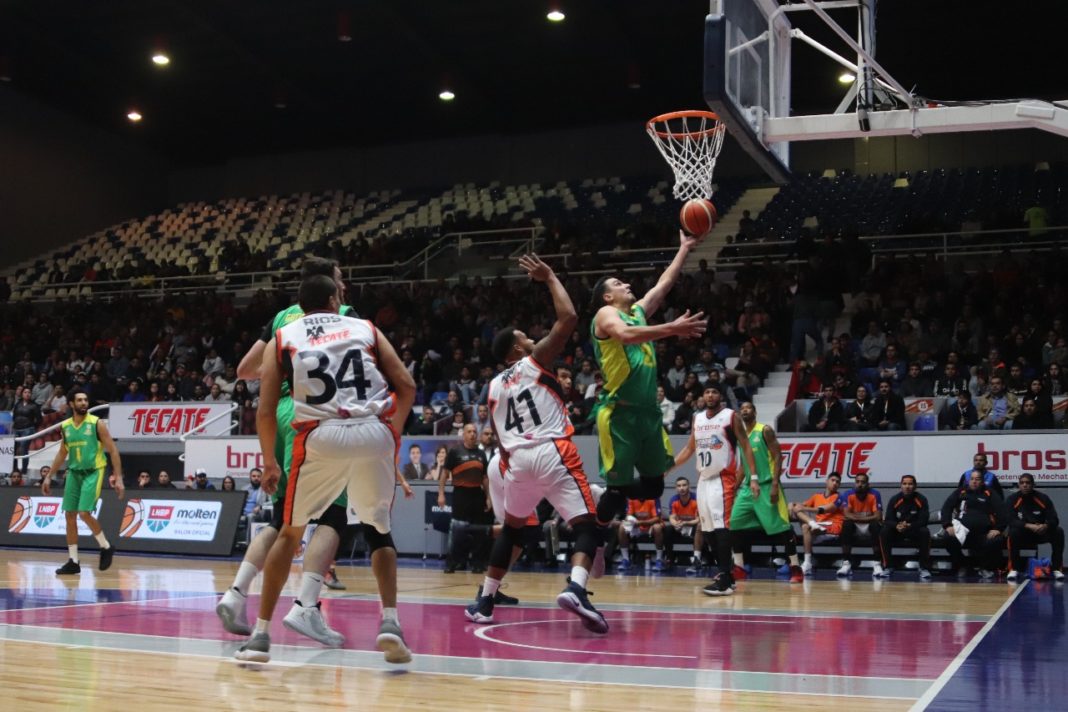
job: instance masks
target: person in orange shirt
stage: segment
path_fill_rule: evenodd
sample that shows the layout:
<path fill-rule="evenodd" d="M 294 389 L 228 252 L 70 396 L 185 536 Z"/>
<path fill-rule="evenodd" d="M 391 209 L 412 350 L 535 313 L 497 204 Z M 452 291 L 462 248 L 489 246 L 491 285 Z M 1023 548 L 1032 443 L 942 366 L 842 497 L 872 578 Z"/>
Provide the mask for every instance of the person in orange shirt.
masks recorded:
<path fill-rule="evenodd" d="M 791 508 L 791 516 L 802 523 L 804 554 L 802 569 L 805 576 L 813 576 L 814 568 L 812 551 L 814 536 L 838 537 L 841 533 L 845 515 L 838 504 L 841 475 L 837 472 L 831 472 L 825 481 L 825 492 L 821 494 L 814 494 L 803 503 L 792 503 Z"/>
<path fill-rule="evenodd" d="M 618 567 L 618 571 L 625 571 L 630 568 L 629 545 L 632 539 L 636 542 L 645 541 L 652 539 L 656 548 L 656 560 L 655 567 L 658 572 L 663 570 L 663 559 L 664 527 L 662 522 L 660 501 L 656 499 L 629 499 L 628 504 L 628 516 L 619 529 L 619 546 L 621 554 L 621 560 Z"/>
<path fill-rule="evenodd" d="M 695 573 L 702 565 L 703 538 L 699 522 L 699 515 L 696 498 L 691 493 L 689 480 L 685 477 L 678 477 L 675 484 L 676 494 L 670 501 L 670 512 L 666 532 L 667 544 L 669 559 L 673 557 L 674 552 L 673 547 L 676 542 L 693 537 L 693 554 L 687 573 Z"/>

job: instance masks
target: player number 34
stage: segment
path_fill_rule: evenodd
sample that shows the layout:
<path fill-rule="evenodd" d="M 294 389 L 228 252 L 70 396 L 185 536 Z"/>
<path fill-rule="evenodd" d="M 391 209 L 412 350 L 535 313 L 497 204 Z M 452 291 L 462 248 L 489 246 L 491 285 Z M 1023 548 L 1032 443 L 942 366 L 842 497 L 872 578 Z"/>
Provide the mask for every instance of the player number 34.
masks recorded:
<path fill-rule="evenodd" d="M 298 360 L 315 359 L 319 362 L 317 367 L 308 371 L 307 376 L 323 383 L 323 392 L 318 395 L 308 395 L 304 401 L 310 405 L 319 405 L 331 401 L 340 389 L 356 388 L 358 399 L 362 401 L 367 399 L 367 390 L 372 384 L 365 377 L 361 351 L 357 349 L 350 349 L 345 354 L 334 376 L 327 371 L 331 363 L 326 353 L 314 350 L 302 351 L 297 354 Z M 346 378 L 351 370 L 352 378 Z"/>

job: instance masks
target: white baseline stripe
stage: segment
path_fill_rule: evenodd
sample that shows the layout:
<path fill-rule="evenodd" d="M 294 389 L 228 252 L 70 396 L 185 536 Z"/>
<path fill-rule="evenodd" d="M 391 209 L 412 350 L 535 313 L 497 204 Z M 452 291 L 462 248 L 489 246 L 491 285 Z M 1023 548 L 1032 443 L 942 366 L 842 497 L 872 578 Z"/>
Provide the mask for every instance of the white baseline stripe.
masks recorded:
<path fill-rule="evenodd" d="M 998 610 L 965 646 L 956 657 L 935 681 L 933 685 L 920 697 L 910 709 L 910 712 L 920 712 L 928 706 L 956 673 L 970 655 L 1031 581 L 1025 580 L 1003 604 Z"/>

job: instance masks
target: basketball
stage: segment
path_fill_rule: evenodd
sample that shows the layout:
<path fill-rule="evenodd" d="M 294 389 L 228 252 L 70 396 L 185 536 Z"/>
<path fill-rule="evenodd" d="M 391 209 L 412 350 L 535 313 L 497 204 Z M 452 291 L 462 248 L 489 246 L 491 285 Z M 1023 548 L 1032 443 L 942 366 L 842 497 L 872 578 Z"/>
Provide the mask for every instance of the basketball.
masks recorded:
<path fill-rule="evenodd" d="M 20 533 L 28 524 L 31 516 L 32 506 L 32 501 L 30 497 L 22 496 L 15 503 L 9 523 L 8 533 Z"/>
<path fill-rule="evenodd" d="M 684 203 L 680 212 L 680 223 L 683 229 L 692 236 L 701 237 L 707 234 L 715 225 L 718 217 L 715 207 L 711 201 L 704 199 L 692 199 Z"/>
<path fill-rule="evenodd" d="M 131 537 L 139 530 L 144 518 L 144 507 L 141 499 L 132 499 L 127 504 L 125 508 L 120 529 L 120 537 Z"/>

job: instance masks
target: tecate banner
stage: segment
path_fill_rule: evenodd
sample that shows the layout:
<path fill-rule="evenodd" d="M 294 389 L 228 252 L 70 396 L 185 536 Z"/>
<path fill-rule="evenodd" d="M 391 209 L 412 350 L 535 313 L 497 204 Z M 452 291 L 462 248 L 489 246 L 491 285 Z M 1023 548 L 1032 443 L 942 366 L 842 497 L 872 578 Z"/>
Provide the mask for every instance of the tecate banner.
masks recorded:
<path fill-rule="evenodd" d="M 174 440 L 217 417 L 219 418 L 196 434 L 217 436 L 230 434 L 231 420 L 223 415 L 231 410 L 230 404 L 182 403 L 115 403 L 110 405 L 108 417 L 108 426 L 114 438 L 167 439 Z"/>
<path fill-rule="evenodd" d="M 1043 434 L 989 434 L 901 436 L 870 435 L 861 433 L 853 436 L 806 438 L 779 436 L 783 452 L 783 473 L 786 480 L 805 480 L 822 479 L 835 470 L 850 479 L 861 473 L 868 473 L 873 483 L 897 483 L 903 474 L 914 474 L 922 483 L 955 484 L 963 472 L 971 468 L 973 456 L 978 453 L 986 454 L 989 468 L 1003 480 L 1014 481 L 1024 472 L 1031 473 L 1038 482 L 1068 482 L 1068 436 Z"/>
<path fill-rule="evenodd" d="M 120 528 L 120 538 L 159 539 L 208 542 L 214 539 L 222 507 L 221 502 L 182 500 L 131 499 L 126 504 Z"/>
<path fill-rule="evenodd" d="M 263 468 L 263 460 L 258 439 L 252 437 L 219 439 L 213 438 L 190 439 L 185 442 L 185 455 L 184 466 L 186 474 L 192 474 L 202 467 L 207 471 L 209 478 L 221 478 L 227 475 L 237 478 L 246 477 L 252 468 Z"/>
<path fill-rule="evenodd" d="M 65 516 L 62 510 L 62 497 L 31 496 L 25 495 L 17 498 L 9 514 L 8 532 L 12 534 L 29 535 L 65 535 L 66 531 Z M 91 536 L 91 531 L 79 517 L 78 522 L 78 536 Z M 101 507 L 101 499 L 97 499 L 92 515 L 99 519 Z"/>

